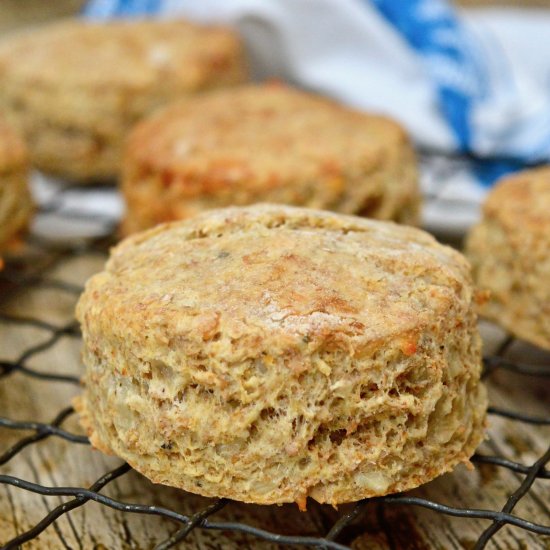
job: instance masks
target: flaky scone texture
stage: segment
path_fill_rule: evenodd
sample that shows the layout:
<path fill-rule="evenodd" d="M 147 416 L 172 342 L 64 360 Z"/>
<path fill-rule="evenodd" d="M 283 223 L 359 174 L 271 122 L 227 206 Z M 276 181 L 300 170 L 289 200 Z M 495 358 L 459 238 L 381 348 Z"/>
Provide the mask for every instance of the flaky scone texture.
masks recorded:
<path fill-rule="evenodd" d="M 418 221 L 419 195 L 415 158 L 409 141 L 402 128 L 389 119 L 352 110 L 327 99 L 277 84 L 243 86 L 211 93 L 173 104 L 143 121 L 131 134 L 124 159 L 122 190 L 128 206 L 122 232 L 127 234 L 154 226 L 158 223 L 187 218 L 210 208 L 266 202 L 280 203 L 324 209 L 413 224 Z"/>
<path fill-rule="evenodd" d="M 4 121 L 0 120 L 0 253 L 12 247 L 16 242 L 21 233 L 25 230 L 33 211 L 33 204 L 28 184 L 28 160 L 25 145 L 18 135 Z"/>
<path fill-rule="evenodd" d="M 540 347 L 550 349 L 550 166 L 522 172 L 502 180 L 489 194 L 483 207 L 482 221 L 470 231 L 467 241 L 466 250 L 472 264 L 475 280 L 480 287 L 490 291 L 490 299 L 481 309 L 482 315 L 496 322 L 513 334 Z"/>
<path fill-rule="evenodd" d="M 172 100 L 209 89 L 241 82 L 247 77 L 242 44 L 233 32 L 224 28 L 199 26 L 180 20 L 119 20 L 108 22 L 96 22 L 74 19 L 13 35 L 3 39 L 0 45 L 0 106 L 23 131 L 29 145 L 32 162 L 42 170 L 76 180 L 101 180 L 115 177 L 119 172 L 122 143 L 129 129 L 136 121 L 156 108 Z"/>
<path fill-rule="evenodd" d="M 474 296 L 467 261 L 457 252 L 438 244 L 431 236 L 414 228 L 306 209 L 273 205 L 212 210 L 187 221 L 162 225 L 127 239 L 114 249 L 104 271 L 89 280 L 76 310 L 84 335 L 85 391 L 77 405 L 94 447 L 118 455 L 151 480 L 204 495 L 265 504 L 297 501 L 303 507 L 307 498 L 335 504 L 412 488 L 452 469 L 458 462 L 467 462 L 482 438 L 487 396 L 480 382 L 480 344 L 473 305 Z"/>

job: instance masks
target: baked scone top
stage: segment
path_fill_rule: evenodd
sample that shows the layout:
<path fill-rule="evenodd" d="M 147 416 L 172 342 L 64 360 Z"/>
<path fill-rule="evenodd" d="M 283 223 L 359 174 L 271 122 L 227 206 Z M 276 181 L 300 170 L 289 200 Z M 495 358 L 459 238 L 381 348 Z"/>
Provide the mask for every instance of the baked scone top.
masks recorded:
<path fill-rule="evenodd" d="M 489 194 L 483 206 L 484 215 L 488 218 L 496 219 L 511 231 L 519 234 L 524 233 L 526 229 L 534 233 L 546 236 L 550 243 L 550 166 L 530 170 L 526 170 L 503 179 L 495 187 Z"/>
<path fill-rule="evenodd" d="M 118 20 L 100 23 L 74 19 L 15 34 L 2 41 L 0 45 L 0 75 L 8 72 L 11 78 L 25 82 L 56 87 L 97 87 L 98 92 L 109 93 L 107 86 L 134 90 L 161 84 L 167 79 L 186 83 L 191 90 L 197 87 L 203 87 L 217 72 L 226 68 L 241 51 L 241 44 L 237 34 L 226 28 L 201 26 L 181 20 Z M 120 97 L 121 108 L 126 98 Z"/>
<path fill-rule="evenodd" d="M 472 295 L 468 263 L 458 252 L 440 244 L 423 231 L 399 225 L 306 209 L 265 204 L 249 207 L 212 210 L 185 221 L 166 224 L 128 238 L 114 249 L 105 271 L 90 279 L 76 312 L 91 333 L 121 337 L 142 332 L 144 326 L 152 339 L 174 339 L 169 341 L 149 342 L 151 346 L 178 346 L 178 341 L 188 350 L 209 348 L 219 356 L 240 349 L 243 354 L 256 355 L 261 348 L 275 354 L 294 347 L 312 349 L 320 345 L 349 350 L 371 349 L 388 337 L 403 338 L 404 353 L 415 353 L 416 334 L 446 315 L 451 305 L 455 312 L 469 312 Z"/>
<path fill-rule="evenodd" d="M 390 155 L 390 151 L 408 144 L 407 136 L 398 124 L 382 116 L 370 115 L 350 109 L 331 100 L 274 83 L 261 85 L 251 85 L 218 91 L 172 104 L 139 124 L 130 137 L 127 152 L 129 158 L 155 170 L 165 170 L 168 178 L 179 178 L 192 194 L 196 194 L 199 186 L 202 192 L 225 188 L 233 181 L 253 187 L 266 188 L 275 186 L 282 180 L 307 181 L 320 175 L 334 174 L 335 180 L 347 170 L 364 172 L 377 169 Z"/>
<path fill-rule="evenodd" d="M 24 142 L 16 132 L 0 118 L 0 173 L 8 172 L 25 164 L 27 160 L 27 151 Z"/>

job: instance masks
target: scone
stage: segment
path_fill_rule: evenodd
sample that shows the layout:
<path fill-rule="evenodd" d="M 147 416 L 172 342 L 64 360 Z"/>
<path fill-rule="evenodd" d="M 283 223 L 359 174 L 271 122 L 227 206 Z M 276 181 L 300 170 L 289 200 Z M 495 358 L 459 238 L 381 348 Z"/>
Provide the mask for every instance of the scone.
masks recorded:
<path fill-rule="evenodd" d="M 90 278 L 76 309 L 84 336 L 85 392 L 77 405 L 93 446 L 123 458 L 151 480 L 201 494 L 263 504 L 297 502 L 303 507 L 307 497 L 334 504 L 411 489 L 467 461 L 482 438 L 487 397 L 480 381 L 481 358 L 469 264 L 461 255 L 419 230 L 393 224 L 289 206 L 260 205 L 208 211 L 190 220 L 161 225 L 126 239 L 114 249 L 104 271 Z"/>
<path fill-rule="evenodd" d="M 10 248 L 17 241 L 20 234 L 24 231 L 33 212 L 33 204 L 28 184 L 28 160 L 25 145 L 17 134 L 4 122 L 0 119 L 0 254 Z"/>
<path fill-rule="evenodd" d="M 323 98 L 278 84 L 240 86 L 179 102 L 144 120 L 131 134 L 124 158 L 122 190 L 128 206 L 122 232 L 126 234 L 151 227 L 161 222 L 187 218 L 210 208 L 266 202 L 280 203 L 318 208 L 411 224 L 417 223 L 420 198 L 414 152 L 402 128 L 388 118 L 360 113 Z"/>
<path fill-rule="evenodd" d="M 482 221 L 470 231 L 467 241 L 466 250 L 473 266 L 474 278 L 480 288 L 490 290 L 490 299 L 481 309 L 482 315 L 498 323 L 512 334 L 536 345 L 550 350 L 550 166 L 521 172 L 504 179 L 490 192 L 484 204 Z"/>
<path fill-rule="evenodd" d="M 225 28 L 203 27 L 183 21 L 134 20 L 94 23 L 75 19 L 10 36 L 0 44 L 0 111 L 5 111 L 23 131 L 29 145 L 32 163 L 41 170 L 75 180 L 103 180 L 115 177 L 119 171 L 122 144 L 128 130 L 139 119 L 166 102 L 210 89 L 242 82 L 246 76 L 242 44 L 233 32 Z"/>

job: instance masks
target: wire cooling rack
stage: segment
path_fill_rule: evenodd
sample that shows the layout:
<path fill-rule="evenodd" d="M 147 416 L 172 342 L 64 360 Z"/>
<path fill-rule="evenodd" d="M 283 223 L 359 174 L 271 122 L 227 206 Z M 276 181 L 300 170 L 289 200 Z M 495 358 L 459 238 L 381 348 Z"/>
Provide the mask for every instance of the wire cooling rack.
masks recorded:
<path fill-rule="evenodd" d="M 0 416 L 0 427 L 9 430 L 31 432 L 7 449 L 0 449 L 0 483 L 47 497 L 67 497 L 64 502 L 55 507 L 49 507 L 49 512 L 31 528 L 8 540 L 0 541 L 3 549 L 14 549 L 37 537 L 60 517 L 92 501 L 127 514 L 142 514 L 165 517 L 176 524 L 175 531 L 156 545 L 156 549 L 168 549 L 181 543 L 194 529 L 215 530 L 244 533 L 254 540 L 268 541 L 277 545 L 290 545 L 340 550 L 348 547 L 342 541 L 341 534 L 352 525 L 360 523 L 366 509 L 378 503 L 394 507 L 419 507 L 429 510 L 436 516 L 441 514 L 470 520 L 475 519 L 489 520 L 489 524 L 480 534 L 473 548 L 482 550 L 504 525 L 526 530 L 538 535 L 550 535 L 550 525 L 543 525 L 515 515 L 514 508 L 528 494 L 537 479 L 550 480 L 550 472 L 545 466 L 550 460 L 550 448 L 531 464 L 526 465 L 498 455 L 476 454 L 471 461 L 477 466 L 486 464 L 515 473 L 521 478 L 518 485 L 501 509 L 472 508 L 442 504 L 429 499 L 404 493 L 360 501 L 328 525 L 326 531 L 315 536 L 288 535 L 270 531 L 244 522 L 213 520 L 212 516 L 235 503 L 226 499 L 212 500 L 194 513 L 186 515 L 168 507 L 151 504 L 138 504 L 127 502 L 102 494 L 104 488 L 131 471 L 130 465 L 124 464 L 104 474 L 88 487 L 68 486 L 48 486 L 1 472 L 10 461 L 17 461 L 22 450 L 50 438 L 60 438 L 74 445 L 89 445 L 87 438 L 64 428 L 64 424 L 75 412 L 69 405 L 51 416 L 55 418 L 49 423 L 15 420 Z M 31 288 L 44 287 L 74 297 L 74 301 L 82 289 L 51 274 L 61 261 L 90 252 L 106 254 L 110 239 L 106 237 L 85 239 L 71 245 L 60 246 L 34 237 L 29 239 L 29 252 L 0 273 L 0 296 L 14 296 Z M 29 361 L 61 340 L 80 338 L 79 328 L 74 321 L 59 326 L 41 319 L 0 313 L 0 327 L 7 324 L 13 328 L 37 328 L 49 335 L 27 348 L 14 360 L 0 360 L 0 384 L 7 384 L 15 373 L 38 380 L 40 384 L 64 383 L 79 385 L 78 377 L 62 372 L 49 372 L 29 366 Z M 506 358 L 506 351 L 513 342 L 509 337 L 493 355 L 485 357 L 484 378 L 492 378 L 497 371 L 510 371 L 519 376 L 550 379 L 550 369 L 545 365 L 535 365 L 519 363 Z M 550 426 L 550 418 L 538 417 L 493 406 L 489 410 L 490 415 L 509 419 L 515 422 L 520 430 L 522 425 Z M 81 213 L 64 209 L 55 215 L 78 218 Z M 55 200 L 41 210 L 47 214 L 56 210 L 58 204 Z M 105 218 L 99 221 L 108 225 L 114 222 Z"/>

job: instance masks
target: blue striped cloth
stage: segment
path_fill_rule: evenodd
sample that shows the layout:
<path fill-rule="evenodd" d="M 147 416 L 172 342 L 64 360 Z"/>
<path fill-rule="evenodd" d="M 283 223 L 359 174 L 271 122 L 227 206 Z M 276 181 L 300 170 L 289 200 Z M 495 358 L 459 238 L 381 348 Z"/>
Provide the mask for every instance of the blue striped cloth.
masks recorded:
<path fill-rule="evenodd" d="M 514 91 L 518 86 L 504 56 L 495 63 L 499 54 L 498 47 L 487 55 L 486 46 L 469 29 L 450 3 L 444 0 L 350 0 L 361 6 L 363 10 L 376 11 L 381 21 L 385 21 L 421 61 L 437 98 L 439 114 L 454 137 L 453 153 L 471 157 L 473 171 L 482 183 L 490 184 L 500 175 L 528 164 L 550 160 L 550 99 L 533 107 L 519 94 L 514 98 Z M 169 11 L 179 0 L 90 0 L 83 13 L 90 18 L 149 15 Z M 486 122 L 496 120 L 496 132 Z M 334 1 L 334 9 L 338 9 L 338 1 Z M 180 0 L 184 4 L 190 0 Z"/>

